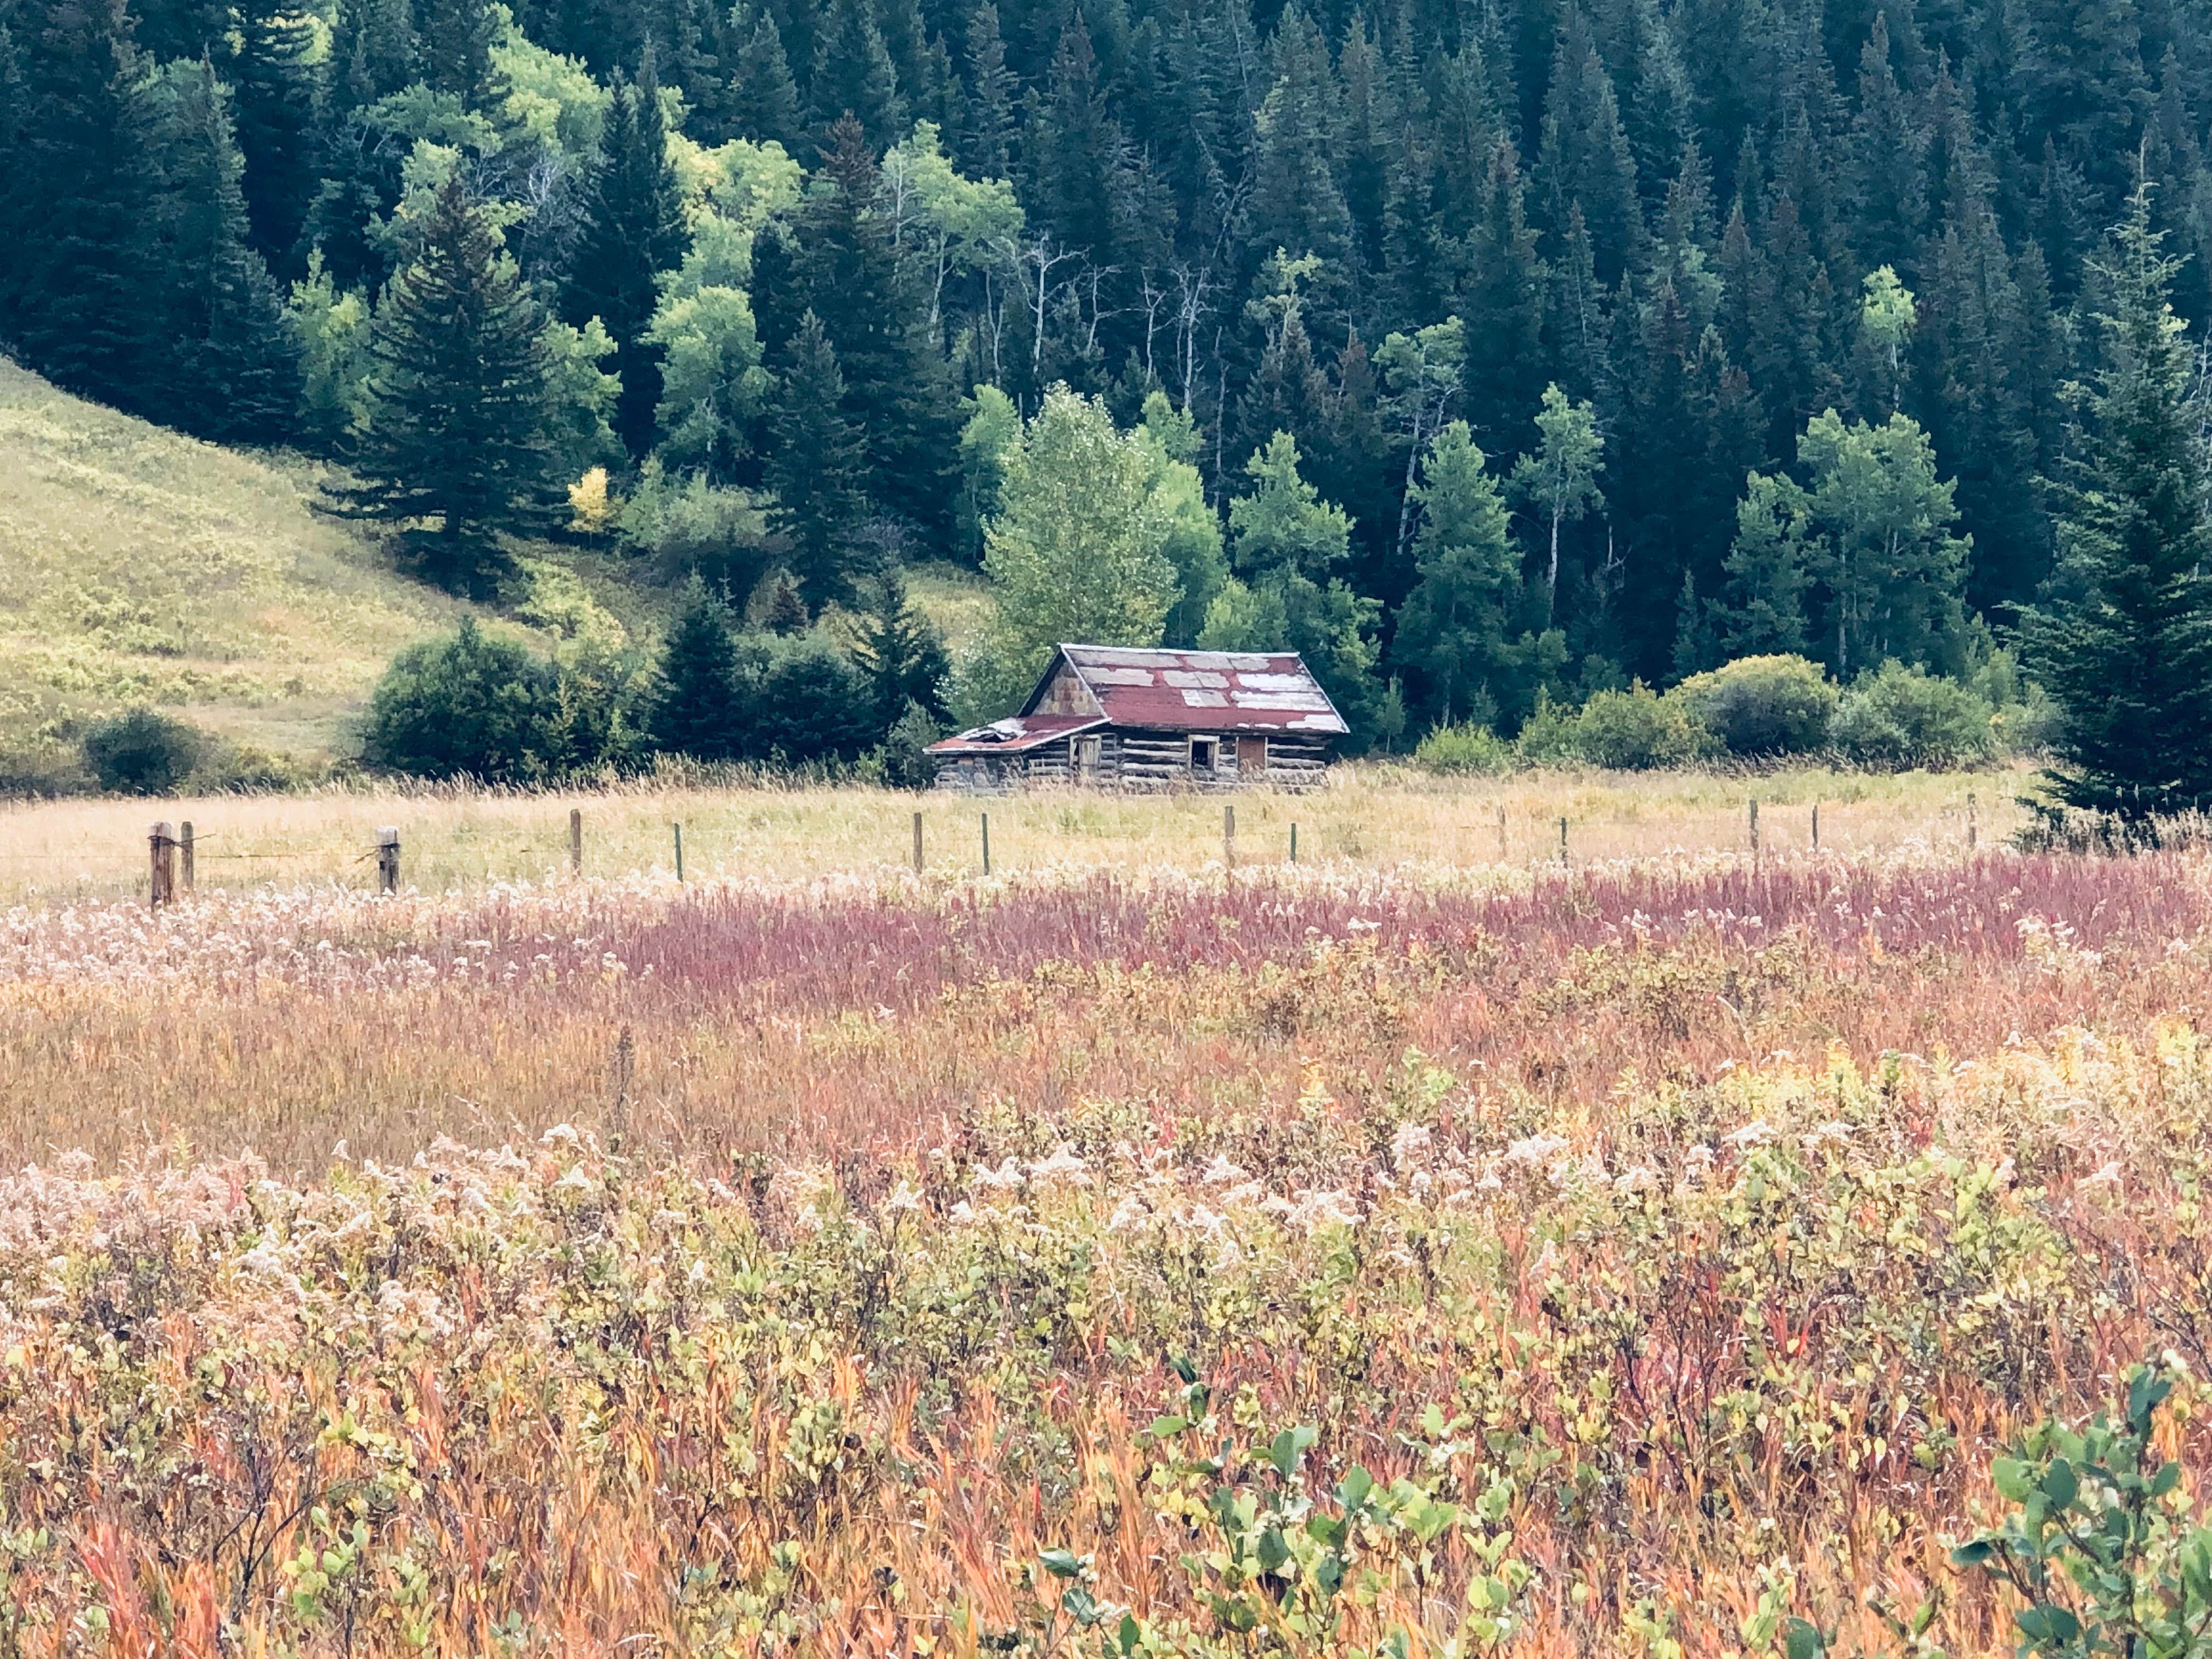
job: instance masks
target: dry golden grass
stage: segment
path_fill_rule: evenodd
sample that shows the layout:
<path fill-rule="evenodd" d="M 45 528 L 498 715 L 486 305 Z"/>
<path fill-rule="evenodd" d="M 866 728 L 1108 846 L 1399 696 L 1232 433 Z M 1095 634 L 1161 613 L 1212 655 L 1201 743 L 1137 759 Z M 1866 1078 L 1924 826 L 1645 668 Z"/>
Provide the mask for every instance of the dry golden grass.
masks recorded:
<path fill-rule="evenodd" d="M 0 748 L 24 747 L 58 715 L 105 711 L 134 701 L 161 703 L 235 739 L 287 752 L 330 751 L 390 656 L 405 643 L 452 624 L 462 607 L 395 574 L 357 535 L 311 510 L 312 476 L 301 465 L 222 449 L 74 398 L 0 357 Z"/>
<path fill-rule="evenodd" d="M 1005 873 L 1072 867 L 1198 870 L 1223 859 L 1223 805 L 1235 805 L 1239 864 L 1285 861 L 1295 822 L 1301 860 L 1381 870 L 1407 865 L 1555 865 L 1563 817 L 1573 864 L 1747 849 L 1748 799 L 1759 800 L 1762 847 L 1772 854 L 1806 849 L 1817 801 L 1823 850 L 1856 857 L 1915 848 L 1965 850 L 1971 799 L 1981 845 L 1999 842 L 2018 823 L 2021 773 L 1887 776 L 1802 768 L 1754 776 L 1539 773 L 1464 781 L 1431 779 L 1398 766 L 1340 767 L 1328 787 L 1310 793 L 1129 795 L 1056 790 L 984 800 L 850 787 L 692 787 L 644 783 L 580 794 L 337 789 L 294 796 L 0 804 L 0 904 L 109 901 L 145 892 L 148 825 L 156 818 L 194 823 L 202 887 L 313 884 L 371 886 L 374 864 L 364 859 L 381 824 L 401 830 L 405 884 L 426 892 L 565 873 L 571 808 L 584 812 L 586 876 L 673 873 L 672 823 L 682 823 L 687 878 L 805 879 L 836 872 L 884 873 L 911 864 L 911 815 L 922 813 L 927 867 L 952 879 L 979 870 L 982 816 L 988 814 L 994 871 Z M 1506 832 L 1502 858 L 1497 813 L 1504 806 Z"/>

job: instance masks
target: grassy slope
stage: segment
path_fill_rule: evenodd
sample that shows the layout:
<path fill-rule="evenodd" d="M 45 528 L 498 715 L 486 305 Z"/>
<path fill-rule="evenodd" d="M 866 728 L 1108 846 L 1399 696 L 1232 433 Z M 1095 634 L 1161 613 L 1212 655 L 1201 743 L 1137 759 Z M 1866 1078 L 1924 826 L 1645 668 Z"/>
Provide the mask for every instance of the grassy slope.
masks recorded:
<path fill-rule="evenodd" d="M 451 623 L 461 607 L 395 574 L 357 535 L 311 511 L 305 464 L 227 451 L 67 396 L 0 358 L 0 765 L 53 742 L 61 721 L 141 702 L 158 703 L 245 744 L 302 755 L 340 747 L 346 723 L 395 649 Z"/>

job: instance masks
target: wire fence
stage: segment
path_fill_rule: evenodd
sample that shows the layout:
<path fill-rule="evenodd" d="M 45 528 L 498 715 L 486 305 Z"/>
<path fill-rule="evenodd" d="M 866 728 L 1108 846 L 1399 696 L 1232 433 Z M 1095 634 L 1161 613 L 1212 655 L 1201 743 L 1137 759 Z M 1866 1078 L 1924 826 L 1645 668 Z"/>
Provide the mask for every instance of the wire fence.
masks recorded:
<path fill-rule="evenodd" d="M 179 823 L 156 823 L 145 833 L 142 853 L 82 846 L 65 850 L 0 849 L 0 866 L 76 868 L 82 887 L 97 883 L 113 893 L 132 890 L 157 906 L 191 893 L 203 877 L 232 870 L 241 876 L 337 873 L 374 861 L 377 888 L 396 892 L 416 856 L 398 827 L 380 826 L 368 844 L 355 839 L 276 846 L 251 833 Z M 426 865 L 452 880 L 503 878 L 492 866 L 525 864 L 535 868 L 513 870 L 514 879 L 552 873 L 585 874 L 586 828 L 581 809 L 571 809 L 564 836 L 520 826 L 495 831 L 428 832 Z M 1523 811 L 1509 828 L 1507 809 L 1502 802 L 1468 815 L 1450 847 L 1412 850 L 1453 863 L 1576 862 L 1578 820 L 1573 813 Z M 1822 851 L 1821 802 L 1815 800 L 1785 829 L 1771 810 L 1763 832 L 1759 799 L 1742 800 L 1734 835 L 1715 822 L 1709 850 L 1737 852 L 1753 862 L 1784 848 Z M 1292 863 L 1327 855 L 1295 819 L 1248 825 L 1240 837 L 1236 804 L 1221 805 L 1218 860 L 1229 867 L 1243 861 Z M 1004 846 L 994 861 L 991 812 L 969 808 L 969 828 L 939 868 L 966 867 L 986 876 L 1008 865 Z M 877 866 L 908 863 L 918 873 L 926 870 L 927 840 L 947 846 L 943 809 L 934 811 L 936 836 L 926 838 L 923 811 L 876 855 L 856 862 Z M 685 880 L 685 825 L 679 819 L 665 824 L 665 860 L 593 871 L 598 875 L 636 875 L 653 867 Z M 1966 795 L 1960 838 L 1970 853 L 1980 841 L 1975 796 Z M 633 859 L 640 851 L 640 823 L 624 818 L 615 838 Z M 702 847 L 695 836 L 691 849 L 696 869 Z M 1593 830 L 1618 830 L 1598 819 Z"/>

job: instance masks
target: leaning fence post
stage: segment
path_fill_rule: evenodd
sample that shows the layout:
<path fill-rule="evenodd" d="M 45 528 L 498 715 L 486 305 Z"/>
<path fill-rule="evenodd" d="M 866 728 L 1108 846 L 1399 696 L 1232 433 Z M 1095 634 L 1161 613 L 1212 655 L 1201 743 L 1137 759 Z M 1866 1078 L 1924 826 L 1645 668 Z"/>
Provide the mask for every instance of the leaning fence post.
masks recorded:
<path fill-rule="evenodd" d="M 924 867 L 924 837 L 923 814 L 918 811 L 912 814 L 912 854 L 914 868 L 917 874 L 922 873 Z"/>
<path fill-rule="evenodd" d="M 190 821 L 184 821 L 179 824 L 178 839 L 180 855 L 179 878 L 183 893 L 189 894 L 194 890 L 195 878 L 194 826 Z"/>
<path fill-rule="evenodd" d="M 1224 804 L 1223 832 L 1224 861 L 1225 867 L 1233 867 L 1236 860 L 1236 822 L 1233 805 Z"/>
<path fill-rule="evenodd" d="M 582 815 L 580 808 L 572 808 L 569 816 L 569 860 L 572 876 L 580 877 L 583 846 Z"/>
<path fill-rule="evenodd" d="M 989 876 L 991 866 L 988 812 L 982 812 L 979 814 L 980 821 L 981 861 L 982 874 Z"/>
<path fill-rule="evenodd" d="M 166 820 L 152 824 L 149 834 L 150 873 L 149 883 L 149 908 L 157 908 L 174 902 L 174 842 L 172 824 Z"/>
<path fill-rule="evenodd" d="M 377 856 L 380 890 L 387 894 L 396 893 L 399 878 L 400 858 L 400 831 L 397 826 L 380 827 L 377 835 Z"/>

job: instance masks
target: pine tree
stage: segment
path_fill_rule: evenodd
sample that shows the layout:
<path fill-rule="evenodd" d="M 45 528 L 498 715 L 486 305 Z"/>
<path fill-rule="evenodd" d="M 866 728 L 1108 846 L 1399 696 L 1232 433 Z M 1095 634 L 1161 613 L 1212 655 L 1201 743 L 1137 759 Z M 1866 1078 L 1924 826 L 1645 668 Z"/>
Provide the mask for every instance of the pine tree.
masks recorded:
<path fill-rule="evenodd" d="M 1479 221 L 1474 234 L 1468 314 L 1483 320 L 1468 333 L 1464 373 L 1464 405 L 1472 433 L 1495 454 L 1510 457 L 1519 447 L 1545 380 L 1542 335 L 1547 274 L 1537 253 L 1537 235 L 1526 222 L 1523 188 L 1511 143 L 1501 138 L 1489 159 Z"/>
<path fill-rule="evenodd" d="M 317 30 L 312 15 L 286 8 L 286 0 L 249 0 L 239 11 L 240 48 L 231 67 L 238 145 L 244 156 L 244 198 L 254 247 L 273 271 L 290 278 L 306 269 L 301 234 L 316 194 Z"/>
<path fill-rule="evenodd" d="M 1927 204 L 1923 156 L 1928 131 L 1897 81 L 1890 63 L 1890 37 L 1886 15 L 1877 12 L 1861 59 L 1859 108 L 1851 130 L 1850 151 L 1855 202 L 1855 242 L 1860 256 L 1869 265 L 1889 264 L 1912 274 Z"/>
<path fill-rule="evenodd" d="M 1320 262 L 1308 280 L 1317 306 L 1326 315 L 1346 290 L 1352 272 L 1352 226 L 1335 173 L 1342 96 L 1323 38 L 1294 0 L 1282 14 L 1270 51 L 1271 84 L 1255 118 L 1259 129 L 1252 191 L 1246 205 L 1243 234 L 1251 259 L 1257 267 L 1277 249 Z"/>
<path fill-rule="evenodd" d="M 2148 188 L 2139 185 L 2099 273 L 2107 291 L 2099 320 L 2101 349 L 2074 468 L 2064 480 L 2058 519 L 2060 592 L 2027 619 L 2031 664 L 2066 715 L 2046 786 L 2058 803 L 2142 824 L 2160 814 L 2197 810 L 2212 796 L 2212 526 L 2208 526 L 2204 416 L 2194 380 L 2195 353 L 2168 297 L 2176 266 L 2151 224 Z"/>
<path fill-rule="evenodd" d="M 554 496 L 547 405 L 550 365 L 542 312 L 528 295 L 488 216 L 457 173 L 439 191 L 422 229 L 419 255 L 388 289 L 374 319 L 366 417 L 356 438 L 355 483 L 336 498 L 344 512 L 403 527 L 406 548 L 431 580 L 463 592 L 489 593 L 506 566 L 498 535 L 535 529 L 550 523 Z"/>
<path fill-rule="evenodd" d="M 419 42 L 421 71 L 429 88 L 457 98 L 471 111 L 487 109 L 495 104 L 502 91 L 490 56 L 499 37 L 500 18 L 494 0 L 416 0 L 416 24 Z"/>
<path fill-rule="evenodd" d="M 959 153 L 966 173 L 976 178 L 1007 178 L 1012 172 L 1016 130 L 1015 112 L 1019 94 L 1018 79 L 1008 70 L 997 7 L 986 0 L 969 15 L 966 42 L 969 94 L 964 118 L 959 125 Z"/>
<path fill-rule="evenodd" d="M 1089 255 L 1096 264 L 1111 264 L 1117 237 L 1115 182 L 1125 141 L 1098 84 L 1096 55 L 1080 11 L 1070 10 L 1042 97 L 1033 99 L 1023 149 L 1030 187 L 1024 196 L 1037 220 L 1069 249 Z"/>
<path fill-rule="evenodd" d="M 655 749 L 708 762 L 734 759 L 747 718 L 748 696 L 734 641 L 729 605 L 695 576 L 660 656 L 647 730 Z"/>
<path fill-rule="evenodd" d="M 927 331 L 927 296 L 901 268 L 876 203 L 880 174 L 857 121 L 840 120 L 817 174 L 817 182 L 793 220 L 799 291 L 820 319 L 844 376 L 844 413 L 866 443 L 868 488 L 880 507 L 939 543 L 951 534 L 959 407 L 944 361 Z M 771 319 L 760 315 L 764 335 Z"/>
<path fill-rule="evenodd" d="M 163 417 L 221 442 L 276 443 L 291 434 L 301 393 L 301 356 L 276 286 L 249 238 L 248 208 L 240 184 L 244 167 L 228 118 L 227 91 L 205 59 L 170 66 L 163 79 L 171 101 L 161 149 L 165 188 L 159 214 L 172 283 Z"/>
<path fill-rule="evenodd" d="M 769 522 L 790 541 L 790 566 L 809 601 L 815 605 L 848 596 L 859 554 L 858 532 L 867 509 L 862 442 L 842 411 L 847 392 L 836 352 L 818 317 L 810 310 L 801 319 L 770 414 L 775 445 L 768 463 L 767 481 L 775 495 Z"/>
<path fill-rule="evenodd" d="M 1805 600 L 1808 575 L 1808 544 L 1813 536 L 1809 501 L 1802 489 L 1786 476 L 1767 476 L 1753 471 L 1747 475 L 1745 494 L 1738 507 L 1735 538 L 1725 562 L 1728 580 L 1724 604 L 1711 621 L 1729 657 L 1805 653 L 1808 647 Z"/>
<path fill-rule="evenodd" d="M 868 146 L 878 153 L 904 136 L 908 110 L 871 0 L 834 0 L 821 40 L 811 90 L 816 125 L 825 152 L 838 142 L 833 130 L 842 118 L 856 120 Z"/>
<path fill-rule="evenodd" d="M 1545 111 L 1535 173 L 1541 213 L 1556 236 L 1565 233 L 1570 209 L 1579 207 L 1590 239 L 1597 281 L 1607 288 L 1641 259 L 1644 234 L 1634 162 L 1614 88 L 1580 10 L 1571 4 L 1565 11 Z"/>
<path fill-rule="evenodd" d="M 789 149 L 796 146 L 801 132 L 800 100 L 774 14 L 766 5 L 749 7 L 740 0 L 732 12 L 732 31 L 735 46 L 730 100 L 732 125 L 738 135 L 757 140 L 775 140 Z"/>
<path fill-rule="evenodd" d="M 903 579 L 895 568 L 886 568 L 861 586 L 860 607 L 851 628 L 852 656 L 872 684 L 878 729 L 888 730 L 913 703 L 932 715 L 945 713 L 941 688 L 951 669 L 943 641 L 932 621 L 909 599 Z"/>
<path fill-rule="evenodd" d="M 641 457 L 651 446 L 661 392 L 661 349 L 647 336 L 660 296 L 656 277 L 680 265 L 689 243 L 679 189 L 669 156 L 658 86 L 649 53 L 635 82 L 617 74 L 611 94 L 601 161 L 590 188 L 586 223 L 562 303 L 566 320 L 580 326 L 597 315 L 617 345 L 617 366 L 623 385 L 616 423 L 617 433 L 632 456 Z"/>
<path fill-rule="evenodd" d="M 148 201 L 144 159 L 152 144 L 151 123 L 123 0 L 24 0 L 8 21 L 21 76 L 20 137 L 0 193 L 13 234 L 0 240 L 0 326 L 6 345 L 27 364 L 67 390 L 137 410 L 160 346 L 162 307 L 147 306 L 148 285 L 163 279 L 143 241 Z"/>
<path fill-rule="evenodd" d="M 1518 554 L 1511 541 L 1504 497 L 1464 422 L 1454 422 L 1440 431 L 1427 456 L 1416 494 L 1423 515 L 1414 549 L 1420 578 L 1398 617 L 1393 659 L 1421 676 L 1428 693 L 1423 703 L 1436 718 L 1449 722 L 1474 710 L 1491 720 L 1502 714 L 1515 724 L 1528 710 L 1547 670 L 1556 668 L 1565 644 L 1548 647 L 1524 627 L 1525 602 Z"/>

